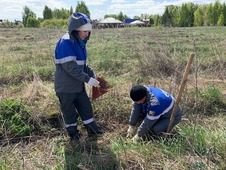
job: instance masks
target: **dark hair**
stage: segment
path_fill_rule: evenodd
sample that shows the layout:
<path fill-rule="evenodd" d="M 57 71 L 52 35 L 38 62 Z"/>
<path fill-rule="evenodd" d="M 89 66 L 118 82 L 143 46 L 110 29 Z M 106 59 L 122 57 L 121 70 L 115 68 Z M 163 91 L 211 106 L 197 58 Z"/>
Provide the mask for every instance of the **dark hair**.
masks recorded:
<path fill-rule="evenodd" d="M 145 86 L 141 85 L 136 85 L 132 87 L 130 91 L 130 96 L 133 101 L 138 101 L 144 98 L 147 94 L 147 90 Z"/>

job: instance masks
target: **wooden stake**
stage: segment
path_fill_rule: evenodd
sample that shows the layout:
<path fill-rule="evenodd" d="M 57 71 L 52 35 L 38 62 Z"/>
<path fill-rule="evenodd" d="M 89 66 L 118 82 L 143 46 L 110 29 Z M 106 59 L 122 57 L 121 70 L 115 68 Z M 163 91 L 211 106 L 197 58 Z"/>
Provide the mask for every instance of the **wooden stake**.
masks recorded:
<path fill-rule="evenodd" d="M 172 114 L 170 118 L 170 121 L 167 131 L 168 134 L 171 131 L 175 116 L 178 109 L 179 103 L 181 99 L 182 94 L 186 84 L 187 80 L 187 79 L 189 72 L 192 62 L 193 59 L 195 55 L 194 53 L 191 53 L 187 64 L 185 70 L 185 72 L 184 72 L 180 87 L 178 95 L 176 99 L 176 101 L 173 109 Z"/>

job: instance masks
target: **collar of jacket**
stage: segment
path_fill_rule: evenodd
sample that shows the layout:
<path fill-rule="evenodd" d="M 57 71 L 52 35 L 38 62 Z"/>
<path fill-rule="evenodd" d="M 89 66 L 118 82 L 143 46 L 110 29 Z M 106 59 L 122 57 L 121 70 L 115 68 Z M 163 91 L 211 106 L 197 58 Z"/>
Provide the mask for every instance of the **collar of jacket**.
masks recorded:
<path fill-rule="evenodd" d="M 69 34 L 70 36 L 70 40 L 77 41 L 79 45 L 81 48 L 85 48 L 86 46 L 86 41 L 84 41 L 78 37 L 78 36 L 73 34 Z"/>
<path fill-rule="evenodd" d="M 85 48 L 86 46 L 85 42 L 81 39 L 79 37 L 76 39 L 79 44 L 81 48 Z"/>

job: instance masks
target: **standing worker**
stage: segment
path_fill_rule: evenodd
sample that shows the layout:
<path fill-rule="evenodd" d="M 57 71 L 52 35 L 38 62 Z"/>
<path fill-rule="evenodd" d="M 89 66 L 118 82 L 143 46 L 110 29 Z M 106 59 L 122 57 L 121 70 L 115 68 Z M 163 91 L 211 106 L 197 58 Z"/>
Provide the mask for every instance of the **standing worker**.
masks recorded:
<path fill-rule="evenodd" d="M 157 88 L 150 86 L 136 85 L 131 88 L 130 92 L 130 96 L 133 101 L 134 101 L 129 122 L 129 127 L 127 131 L 127 137 L 132 137 L 132 140 L 135 141 L 142 139 L 147 135 L 159 135 L 167 131 L 174 105 L 175 105 L 175 100 L 173 96 L 167 92 L 159 88 Z M 174 120 L 173 125 L 174 126 L 179 123 L 182 117 L 182 111 L 180 106 L 179 106 Z M 138 122 L 142 122 L 141 123 L 138 128 L 136 135 L 134 137 L 133 136 L 135 132 L 136 128 L 135 128 Z"/>
<path fill-rule="evenodd" d="M 85 87 L 85 83 L 91 86 L 98 86 L 100 82 L 95 79 L 95 75 L 93 69 L 87 65 L 87 59 L 86 44 L 89 38 L 92 29 L 92 25 L 90 20 L 84 13 L 75 12 L 69 17 L 68 22 L 68 32 L 57 42 L 55 50 L 55 64 L 56 68 L 55 73 L 55 78 L 54 82 L 56 95 L 59 99 L 65 125 L 68 134 L 72 140 L 79 140 L 81 136 L 77 128 L 77 119 L 79 115 L 87 131 L 88 135 L 102 134 L 105 132 L 95 124 L 93 116 L 93 112 L 90 100 L 87 94 Z"/>

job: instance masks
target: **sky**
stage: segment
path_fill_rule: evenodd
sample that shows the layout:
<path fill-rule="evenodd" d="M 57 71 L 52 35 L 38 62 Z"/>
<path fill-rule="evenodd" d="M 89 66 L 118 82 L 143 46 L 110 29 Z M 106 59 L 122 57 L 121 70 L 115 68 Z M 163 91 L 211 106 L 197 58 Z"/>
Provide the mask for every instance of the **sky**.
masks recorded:
<path fill-rule="evenodd" d="M 104 18 L 104 15 L 109 14 L 118 14 L 121 12 L 131 18 L 135 16 L 141 16 L 141 14 L 146 14 L 153 15 L 157 14 L 162 15 L 165 9 L 165 6 L 169 5 L 173 5 L 180 6 L 184 3 L 189 3 L 191 2 L 195 4 L 208 4 L 213 3 L 214 5 L 215 0 L 136 0 L 138 1 L 132 0 L 82 0 L 87 6 L 90 12 L 91 20 L 96 19 L 100 20 Z M 35 13 L 37 17 L 43 18 L 42 12 L 43 12 L 45 5 L 46 5 L 53 10 L 56 8 L 59 9 L 63 8 L 68 9 L 72 8 L 75 10 L 78 1 L 74 0 L 0 0 L 0 19 L 12 21 L 12 22 L 16 20 L 22 21 L 22 14 L 24 6 L 26 6 Z M 226 3 L 226 0 L 220 0 L 220 3 Z"/>

